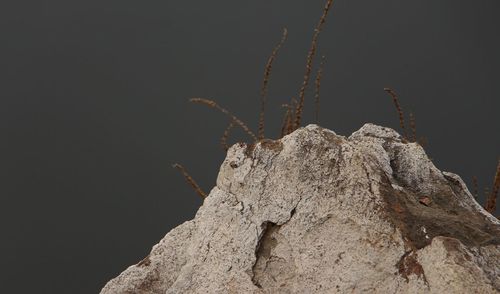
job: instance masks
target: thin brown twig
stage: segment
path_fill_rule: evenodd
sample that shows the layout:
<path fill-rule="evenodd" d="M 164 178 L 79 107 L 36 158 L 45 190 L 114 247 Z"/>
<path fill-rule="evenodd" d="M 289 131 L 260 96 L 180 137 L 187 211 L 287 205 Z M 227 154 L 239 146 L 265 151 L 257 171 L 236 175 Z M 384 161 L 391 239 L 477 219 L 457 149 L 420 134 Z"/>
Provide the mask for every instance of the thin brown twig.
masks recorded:
<path fill-rule="evenodd" d="M 229 148 L 229 145 L 227 144 L 227 140 L 229 136 L 230 132 L 234 127 L 235 125 L 233 121 L 231 121 L 227 128 L 225 130 L 222 137 L 220 142 L 223 149 L 227 152 Z"/>
<path fill-rule="evenodd" d="M 384 92 L 385 91 L 392 97 L 393 101 L 394 104 L 398 113 L 399 117 L 400 126 L 402 130 L 404 139 L 407 139 L 406 129 L 405 126 L 404 115 L 403 111 L 399 102 L 399 99 L 397 95 L 393 89 L 389 88 L 384 88 Z"/>
<path fill-rule="evenodd" d="M 312 69 L 312 65 L 317 49 L 317 45 L 319 36 L 322 29 L 326 21 L 328 14 L 333 3 L 333 0 L 328 0 L 324 8 L 323 13 L 314 31 L 310 49 L 309 48 L 308 54 L 306 60 L 306 65 L 304 77 L 302 85 L 299 92 L 299 101 L 296 107 L 295 116 L 294 129 L 300 128 L 305 98 L 305 93 L 309 82 Z"/>
<path fill-rule="evenodd" d="M 316 75 L 315 84 L 315 90 L 316 88 L 315 97 L 315 105 L 316 111 L 315 116 L 316 124 L 319 124 L 320 101 L 320 94 L 321 82 L 323 74 L 324 67 L 326 60 L 326 58 L 323 54 L 319 68 Z"/>
<path fill-rule="evenodd" d="M 288 130 L 292 120 L 291 116 L 292 112 L 292 108 L 291 105 L 287 104 L 283 104 L 282 107 L 286 108 L 286 110 L 283 121 L 281 131 L 281 138 L 287 135 Z"/>
<path fill-rule="evenodd" d="M 410 111 L 409 117 L 409 121 L 411 133 L 411 136 L 410 141 L 413 142 L 417 142 L 417 137 L 416 120 L 414 114 L 411 112 Z"/>
<path fill-rule="evenodd" d="M 220 111 L 230 117 L 234 123 L 242 128 L 248 135 L 254 139 L 254 141 L 258 141 L 257 136 L 249 129 L 247 125 L 234 115 L 232 113 L 218 105 L 215 101 L 203 98 L 192 98 L 191 97 L 190 102 L 194 103 L 203 104 L 216 109 Z"/>
<path fill-rule="evenodd" d="M 295 111 L 294 111 L 297 104 L 297 100 L 294 98 L 292 98 L 290 104 L 285 104 L 282 106 L 287 107 L 287 111 L 285 115 L 285 118 L 283 123 L 281 137 L 283 137 L 293 132 L 294 130 L 294 124 L 295 120 L 294 119 Z"/>
<path fill-rule="evenodd" d="M 476 176 L 474 176 L 472 177 L 473 191 L 473 195 L 476 200 L 479 198 L 479 189 L 478 180 Z"/>
<path fill-rule="evenodd" d="M 266 64 L 264 72 L 264 77 L 262 82 L 261 93 L 261 106 L 259 120 L 258 137 L 261 141 L 265 136 L 265 112 L 267 100 L 268 92 L 268 86 L 274 62 L 276 58 L 279 51 L 285 42 L 288 35 L 288 31 L 286 27 L 283 30 L 282 36 L 278 44 L 274 48 Z"/>
<path fill-rule="evenodd" d="M 176 164 L 173 165 L 173 167 L 179 170 L 182 174 L 188 183 L 189 184 L 193 187 L 197 194 L 203 199 L 204 199 L 208 196 L 207 195 L 200 187 L 195 181 L 188 173 L 185 168 L 181 165 L 176 163 Z"/>
<path fill-rule="evenodd" d="M 489 187 L 484 187 L 483 190 L 483 192 L 485 196 L 485 202 L 484 207 L 486 210 L 488 200 L 489 196 L 490 198 L 491 192 Z"/>
<path fill-rule="evenodd" d="M 290 105 L 291 109 L 290 120 L 287 130 L 287 134 L 291 134 L 295 129 L 294 127 L 295 119 L 295 114 L 294 110 L 297 106 L 298 105 L 298 101 L 294 98 L 293 97 Z"/>
<path fill-rule="evenodd" d="M 500 188 L 500 159 L 499 159 L 493 183 L 493 187 L 490 194 L 489 195 L 486 202 L 485 208 L 488 212 L 493 214 L 495 212 L 496 208 L 496 202 Z"/>

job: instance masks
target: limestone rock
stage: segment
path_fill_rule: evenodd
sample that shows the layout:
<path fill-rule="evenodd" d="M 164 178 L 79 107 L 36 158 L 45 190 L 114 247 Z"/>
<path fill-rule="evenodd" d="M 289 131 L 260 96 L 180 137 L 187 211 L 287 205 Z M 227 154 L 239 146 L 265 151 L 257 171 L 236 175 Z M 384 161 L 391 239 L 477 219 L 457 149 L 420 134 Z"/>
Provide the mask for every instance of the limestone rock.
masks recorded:
<path fill-rule="evenodd" d="M 253 146 L 238 143 L 230 149 L 218 175 L 217 183 L 194 218 L 173 230 L 154 248 L 149 256 L 138 264 L 130 267 L 106 285 L 101 293 L 398 293 L 498 293 L 500 289 L 500 222 L 477 204 L 459 176 L 438 170 L 418 144 L 404 142 L 399 134 L 391 129 L 368 124 L 347 138 L 315 125 L 309 125 L 277 141 L 265 140 Z"/>

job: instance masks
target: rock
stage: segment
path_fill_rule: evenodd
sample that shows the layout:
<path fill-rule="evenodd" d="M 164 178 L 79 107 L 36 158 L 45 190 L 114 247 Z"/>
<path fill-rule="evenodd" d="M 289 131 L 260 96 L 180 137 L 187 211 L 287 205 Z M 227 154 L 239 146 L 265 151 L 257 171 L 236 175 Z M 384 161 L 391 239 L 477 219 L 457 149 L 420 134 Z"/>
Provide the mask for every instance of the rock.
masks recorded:
<path fill-rule="evenodd" d="M 438 170 L 418 144 L 405 142 L 394 130 L 368 124 L 347 138 L 315 125 L 309 125 L 277 141 L 265 140 L 254 146 L 236 144 L 230 149 L 218 175 L 217 183 L 194 218 L 168 233 L 145 260 L 129 268 L 106 285 L 101 293 L 402 293 L 498 293 L 500 289 L 500 222 L 478 205 L 459 176 Z"/>

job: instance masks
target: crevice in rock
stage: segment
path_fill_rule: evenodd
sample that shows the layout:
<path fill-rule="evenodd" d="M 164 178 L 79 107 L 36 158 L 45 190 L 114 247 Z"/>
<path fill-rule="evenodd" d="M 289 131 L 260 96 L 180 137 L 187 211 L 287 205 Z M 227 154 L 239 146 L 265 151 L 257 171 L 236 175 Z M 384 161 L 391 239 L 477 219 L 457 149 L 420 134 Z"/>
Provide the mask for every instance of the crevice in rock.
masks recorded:
<path fill-rule="evenodd" d="M 398 173 L 399 173 L 400 168 L 400 164 L 398 161 L 399 154 L 399 150 L 395 149 L 389 150 L 389 148 L 388 144 L 383 144 L 383 147 L 386 151 L 390 160 L 389 163 L 390 166 L 392 171 L 392 175 L 391 175 L 394 181 L 400 186 L 406 186 L 403 182 Z"/>
<path fill-rule="evenodd" d="M 264 227 L 256 249 L 256 260 L 254 265 L 252 269 L 253 276 L 252 281 L 257 288 L 262 288 L 259 282 L 260 275 L 265 269 L 267 265 L 268 260 L 270 259 L 272 250 L 276 247 L 277 241 L 273 235 L 282 227 L 272 222 L 265 222 L 262 226 Z"/>

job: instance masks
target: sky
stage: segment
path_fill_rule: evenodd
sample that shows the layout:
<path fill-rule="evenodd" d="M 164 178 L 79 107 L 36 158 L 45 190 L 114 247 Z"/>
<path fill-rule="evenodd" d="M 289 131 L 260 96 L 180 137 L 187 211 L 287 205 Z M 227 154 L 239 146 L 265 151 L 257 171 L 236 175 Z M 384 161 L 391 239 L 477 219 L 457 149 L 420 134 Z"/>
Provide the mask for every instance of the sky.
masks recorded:
<path fill-rule="evenodd" d="M 283 112 L 281 105 L 298 95 L 313 29 L 322 11 L 325 1 L 297 0 L 212 1 L 50 0 L 43 1 L 25 0 L 0 2 L 0 173 L 0 217 L 2 266 L 0 284 L 5 293 L 95 293 L 127 267 L 141 260 L 170 229 L 194 217 L 201 200 L 172 166 L 176 162 L 182 163 L 207 192 L 212 188 L 225 155 L 218 144 L 229 119 L 211 109 L 187 102 L 190 97 L 212 98 L 256 129 L 259 110 L 259 91 L 265 64 L 284 27 L 288 27 L 289 37 L 276 60 L 270 82 L 266 129 L 267 138 L 277 138 Z M 499 2 L 495 0 L 462 1 L 336 0 L 321 37 L 317 53 L 327 56 L 321 90 L 320 124 L 346 137 L 368 122 L 398 129 L 398 117 L 390 97 L 382 90 L 385 86 L 397 90 L 404 112 L 415 114 L 418 134 L 428 139 L 426 150 L 439 169 L 459 174 L 470 185 L 473 176 L 478 176 L 480 189 L 491 186 L 500 150 L 500 77 Z M 314 122 L 313 92 L 308 91 L 304 124 Z M 236 131 L 230 139 L 232 143 L 251 140 L 244 133 Z"/>

